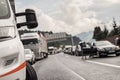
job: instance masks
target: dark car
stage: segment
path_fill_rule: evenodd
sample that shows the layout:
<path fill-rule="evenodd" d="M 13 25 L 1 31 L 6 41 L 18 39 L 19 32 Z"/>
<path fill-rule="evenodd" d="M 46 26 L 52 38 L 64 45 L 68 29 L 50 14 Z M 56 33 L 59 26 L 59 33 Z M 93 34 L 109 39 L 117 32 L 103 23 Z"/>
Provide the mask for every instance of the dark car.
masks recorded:
<path fill-rule="evenodd" d="M 114 55 L 119 56 L 120 54 L 119 55 L 120 49 L 118 46 L 117 46 L 108 41 L 104 40 L 106 41 L 97 41 L 95 44 L 97 48 L 98 52 L 97 53 L 98 56 L 100 57 L 104 55 L 106 56 L 110 54 L 116 54 Z"/>

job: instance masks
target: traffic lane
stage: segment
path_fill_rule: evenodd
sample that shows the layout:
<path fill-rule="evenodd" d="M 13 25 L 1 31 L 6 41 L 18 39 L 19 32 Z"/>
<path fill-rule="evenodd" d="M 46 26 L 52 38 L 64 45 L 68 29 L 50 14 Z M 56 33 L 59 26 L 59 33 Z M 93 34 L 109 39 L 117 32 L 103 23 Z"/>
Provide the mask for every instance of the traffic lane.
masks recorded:
<path fill-rule="evenodd" d="M 112 55 L 108 55 L 107 57 L 103 57 L 99 58 L 100 57 L 95 57 L 89 60 L 92 61 L 103 63 L 115 65 L 120 66 L 120 56 L 115 56 L 114 54 Z"/>
<path fill-rule="evenodd" d="M 34 67 L 36 71 L 38 76 L 38 80 L 83 80 L 85 79 L 81 77 L 81 76 L 74 72 L 69 69 L 62 64 L 61 64 L 60 60 L 59 62 L 56 56 L 56 55 L 52 55 L 48 57 L 48 58 L 38 62 L 34 65 Z"/>
<path fill-rule="evenodd" d="M 57 58 L 59 61 L 70 69 L 72 70 L 83 77 L 87 80 L 120 80 L 120 75 L 119 77 L 120 73 L 120 69 L 118 68 L 112 67 L 108 66 L 110 67 L 103 65 L 95 64 L 85 61 L 87 60 L 82 60 L 80 57 L 72 56 L 64 54 L 60 54 L 56 56 L 58 57 Z"/>
<path fill-rule="evenodd" d="M 87 55 L 87 60 L 95 62 L 98 62 L 108 64 L 119 66 L 120 66 L 120 56 L 117 56 L 114 54 L 106 56 L 105 56 L 98 58 L 100 57 L 94 56 L 93 58 L 89 58 Z M 75 59 L 76 59 L 76 58 L 80 60 L 81 60 L 81 57 L 79 56 L 74 57 L 70 56 Z"/>

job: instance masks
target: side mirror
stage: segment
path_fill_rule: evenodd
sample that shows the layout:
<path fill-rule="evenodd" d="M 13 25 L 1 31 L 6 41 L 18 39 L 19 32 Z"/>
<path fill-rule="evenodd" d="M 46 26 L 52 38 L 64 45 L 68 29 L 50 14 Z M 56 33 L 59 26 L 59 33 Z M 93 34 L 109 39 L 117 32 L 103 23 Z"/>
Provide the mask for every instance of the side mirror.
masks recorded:
<path fill-rule="evenodd" d="M 26 14 L 26 18 L 27 26 L 29 29 L 37 27 L 38 25 L 36 17 L 35 11 L 30 9 L 27 9 L 25 10 Z"/>
<path fill-rule="evenodd" d="M 34 28 L 38 26 L 38 24 L 36 16 L 35 11 L 31 9 L 26 9 L 25 12 L 20 13 L 16 13 L 15 15 L 16 17 L 25 16 L 26 18 L 26 22 L 18 23 L 17 24 L 17 28 L 21 28 L 22 26 L 26 26 L 30 29 Z"/>

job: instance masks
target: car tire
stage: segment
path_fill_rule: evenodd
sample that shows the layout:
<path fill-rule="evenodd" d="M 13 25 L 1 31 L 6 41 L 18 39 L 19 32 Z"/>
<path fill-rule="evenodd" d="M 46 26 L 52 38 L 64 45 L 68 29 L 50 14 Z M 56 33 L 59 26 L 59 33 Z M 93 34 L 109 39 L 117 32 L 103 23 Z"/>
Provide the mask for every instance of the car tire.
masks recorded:
<path fill-rule="evenodd" d="M 116 53 L 116 56 L 118 56 L 120 55 Z"/>
<path fill-rule="evenodd" d="M 45 53 L 44 56 L 44 58 L 47 58 L 48 57 L 48 53 Z"/>
<path fill-rule="evenodd" d="M 33 67 L 27 62 L 26 65 L 26 80 L 38 80 L 37 75 Z"/>

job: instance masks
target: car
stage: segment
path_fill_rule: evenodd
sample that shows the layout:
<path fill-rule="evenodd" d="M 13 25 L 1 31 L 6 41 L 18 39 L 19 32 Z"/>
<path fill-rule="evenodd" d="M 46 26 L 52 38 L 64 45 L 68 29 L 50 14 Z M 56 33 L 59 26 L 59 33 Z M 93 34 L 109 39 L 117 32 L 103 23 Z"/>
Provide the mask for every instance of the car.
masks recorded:
<path fill-rule="evenodd" d="M 104 56 L 105 55 L 106 56 L 110 54 L 116 54 L 114 55 L 119 56 L 120 54 L 119 55 L 120 48 L 117 46 L 106 40 L 102 41 L 96 41 L 95 45 L 97 49 L 97 53 L 98 57 Z"/>
<path fill-rule="evenodd" d="M 71 54 L 72 50 L 72 48 L 70 47 L 66 47 L 64 51 L 64 53 L 69 54 Z"/>
<path fill-rule="evenodd" d="M 70 54 L 71 56 L 72 52 L 72 47 L 68 47 L 70 48 L 67 48 L 67 54 Z"/>
<path fill-rule="evenodd" d="M 57 48 L 52 46 L 50 47 L 48 47 L 48 51 L 49 55 L 52 55 L 57 53 Z"/>
<path fill-rule="evenodd" d="M 72 46 L 71 50 L 72 48 L 71 52 L 72 50 L 71 54 L 74 55 L 76 50 L 76 46 Z"/>
<path fill-rule="evenodd" d="M 82 52 L 81 47 L 79 44 L 76 46 L 75 53 L 74 55 L 79 56 L 81 56 Z"/>
<path fill-rule="evenodd" d="M 25 52 L 25 57 L 26 61 L 30 63 L 30 64 L 34 64 L 35 62 L 35 56 L 34 52 L 30 49 L 26 49 L 24 50 Z"/>
<path fill-rule="evenodd" d="M 64 53 L 69 54 L 71 54 L 72 46 L 70 45 L 66 45 L 64 49 Z"/>

